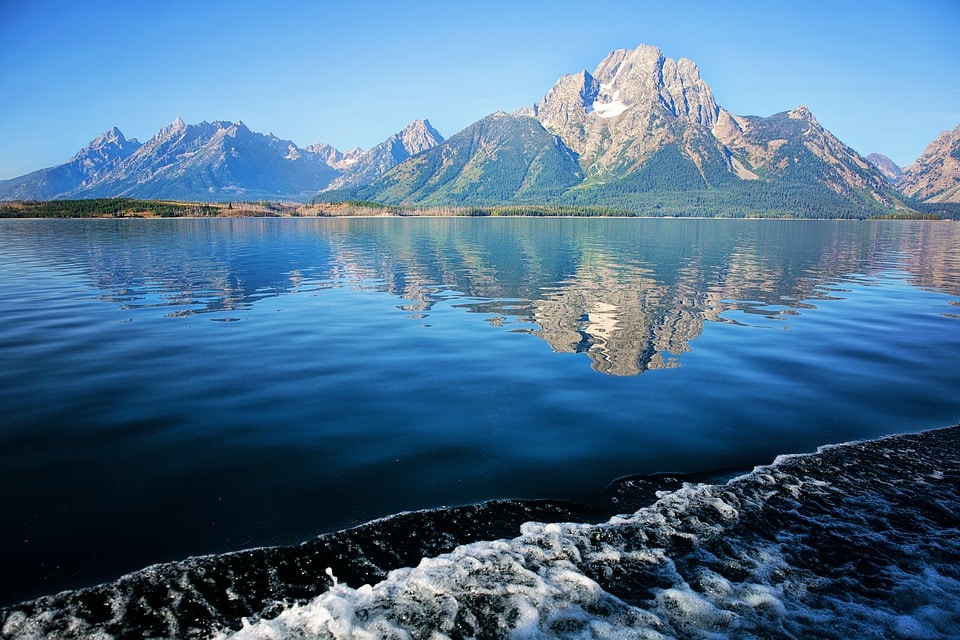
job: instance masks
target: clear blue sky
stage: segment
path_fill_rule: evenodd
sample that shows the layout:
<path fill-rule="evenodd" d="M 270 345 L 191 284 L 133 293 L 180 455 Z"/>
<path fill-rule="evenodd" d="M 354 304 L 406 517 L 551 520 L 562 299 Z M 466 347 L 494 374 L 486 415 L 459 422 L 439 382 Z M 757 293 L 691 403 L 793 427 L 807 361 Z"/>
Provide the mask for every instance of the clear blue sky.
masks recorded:
<path fill-rule="evenodd" d="M 527 2 L 520 0 L 303 2 L 87 0 L 83 2 L 0 0 L 0 180 L 64 162 L 96 135 L 113 126 L 143 142 L 179 116 L 189 123 L 216 120 L 243 120 L 252 130 L 277 134 L 302 146 L 323 141 L 342 149 L 373 146 L 415 118 L 428 118 L 446 137 L 496 110 L 511 111 L 539 100 L 560 75 L 594 67 L 608 51 L 645 44 L 659 46 L 667 57 L 693 59 L 721 105 L 736 114 L 765 116 L 806 104 L 824 126 L 862 154 L 881 151 L 903 166 L 915 160 L 934 137 L 960 123 L 960 0 L 741 2 L 610 0 Z"/>

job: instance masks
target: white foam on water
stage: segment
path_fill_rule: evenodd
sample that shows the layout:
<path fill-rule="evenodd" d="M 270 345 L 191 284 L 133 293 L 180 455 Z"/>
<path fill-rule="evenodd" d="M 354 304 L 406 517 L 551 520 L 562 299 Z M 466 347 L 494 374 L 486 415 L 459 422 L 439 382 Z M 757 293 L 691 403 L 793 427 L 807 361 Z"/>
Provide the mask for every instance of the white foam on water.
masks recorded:
<path fill-rule="evenodd" d="M 775 533 L 764 542 L 737 533 L 742 511 L 755 514 L 781 500 L 802 502 L 831 496 L 830 483 L 817 479 L 805 482 L 777 467 L 791 457 L 723 486 L 690 485 L 662 496 L 656 505 L 600 525 L 527 523 L 518 538 L 465 545 L 446 555 L 423 560 L 417 567 L 392 571 L 384 582 L 355 589 L 341 584 L 310 602 L 289 607 L 275 619 L 246 624 L 241 631 L 217 637 L 241 640 L 275 638 L 426 638 L 473 637 L 480 631 L 504 638 L 761 638 L 824 637 L 951 638 L 960 632 L 960 581 L 927 565 L 914 574 L 892 565 L 882 573 L 896 585 L 892 601 L 875 602 L 863 595 L 847 575 L 832 578 L 793 564 L 789 550 L 804 549 L 806 534 Z M 616 584 L 616 574 L 623 569 L 656 585 L 647 597 L 631 604 L 604 589 L 597 580 Z M 896 532 L 863 531 L 856 534 L 897 546 Z M 874 513 L 880 505 L 854 502 L 843 508 Z M 711 569 L 726 564 L 737 580 Z M 829 514 L 812 527 L 837 525 Z"/>
<path fill-rule="evenodd" d="M 326 570 L 333 587 L 310 600 L 289 603 L 258 620 L 243 620 L 242 628 L 212 633 L 216 639 L 347 638 L 608 638 L 662 639 L 669 638 L 885 638 L 943 640 L 960 637 L 960 497 L 960 430 L 955 429 L 822 449 L 814 455 L 785 457 L 722 485 L 686 484 L 676 491 L 660 493 L 657 503 L 599 524 L 527 522 L 516 538 L 465 544 L 446 554 L 422 559 L 417 566 L 393 570 L 379 583 L 353 588 L 336 579 L 334 570 Z M 83 610 L 40 609 L 29 615 L 15 609 L 3 618 L 2 638 L 111 638 L 109 634 L 83 618 Z M 138 594 L 118 588 L 109 607 L 122 612 Z"/>
<path fill-rule="evenodd" d="M 91 640 L 115 640 L 115 636 L 99 629 L 93 628 L 82 618 L 59 611 L 45 611 L 38 615 L 31 617 L 19 611 L 15 611 L 8 618 L 0 629 L 0 637 L 21 640 L 54 640 L 58 638 L 83 638 Z M 61 630 L 55 634 L 48 632 L 53 626 Z"/>

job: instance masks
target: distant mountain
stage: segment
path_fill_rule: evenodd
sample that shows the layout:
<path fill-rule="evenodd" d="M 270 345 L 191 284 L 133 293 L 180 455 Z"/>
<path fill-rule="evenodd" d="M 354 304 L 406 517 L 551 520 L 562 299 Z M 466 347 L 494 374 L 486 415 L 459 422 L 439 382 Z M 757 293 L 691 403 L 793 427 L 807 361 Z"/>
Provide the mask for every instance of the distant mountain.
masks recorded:
<path fill-rule="evenodd" d="M 189 125 L 179 118 L 144 143 L 126 140 L 116 127 L 99 136 L 66 163 L 0 183 L 0 200 L 42 200 L 72 198 L 124 197 L 200 201 L 251 200 L 309 200 L 337 179 L 354 180 L 350 184 L 370 181 L 408 157 L 443 140 L 425 119 L 416 121 L 367 153 L 357 148 L 343 153 L 329 145 L 321 143 L 302 149 L 290 141 L 272 135 L 253 132 L 241 122 L 216 121 Z"/>
<path fill-rule="evenodd" d="M 443 142 L 444 138 L 427 120 L 414 120 L 404 129 L 368 151 L 355 154 L 352 160 L 337 167 L 343 169 L 343 174 L 331 182 L 327 189 L 335 189 L 368 184 L 408 158 L 421 152 L 434 147 Z"/>
<path fill-rule="evenodd" d="M 68 161 L 55 167 L 39 170 L 13 179 L 0 181 L 0 199 L 13 200 L 46 200 L 56 198 L 75 191 L 95 182 L 108 174 L 140 148 L 140 143 L 134 139 L 127 140 L 117 128 L 112 128 L 93 140 Z"/>
<path fill-rule="evenodd" d="M 897 186 L 907 195 L 927 203 L 960 203 L 960 124 L 953 130 L 944 132 L 930 143 L 919 159 L 904 169 L 903 174 Z"/>
<path fill-rule="evenodd" d="M 866 158 L 871 164 L 875 166 L 888 181 L 894 184 L 901 178 L 904 170 L 885 155 L 877 153 L 871 153 Z"/>
<path fill-rule="evenodd" d="M 65 195 L 69 197 L 99 197 L 126 196 L 138 198 L 193 200 L 305 199 L 330 182 L 338 173 L 319 156 L 305 152 L 289 141 L 251 131 L 241 122 L 233 123 L 218 121 L 189 126 L 179 118 L 137 149 L 131 156 L 95 181 Z"/>
<path fill-rule="evenodd" d="M 463 205 L 508 202 L 545 202 L 555 199 L 565 190 L 579 183 L 584 178 L 576 155 L 555 136 L 549 133 L 533 118 L 507 114 L 500 112 L 478 121 L 439 145 L 430 148 L 404 161 L 367 186 L 355 190 L 356 197 L 399 204 L 434 205 Z"/>
<path fill-rule="evenodd" d="M 357 146 L 343 153 L 331 145 L 324 143 L 319 143 L 305 147 L 305 151 L 319 155 L 328 166 L 338 170 L 346 170 L 356 163 L 365 152 Z"/>
<path fill-rule="evenodd" d="M 776 213 L 818 216 L 866 216 L 905 207 L 902 199 L 874 166 L 823 128 L 805 106 L 765 118 L 734 116 L 718 105 L 694 62 L 665 58 L 657 47 L 642 45 L 635 50 L 614 50 L 591 73 L 583 71 L 561 77 L 541 101 L 510 116 L 496 114 L 469 127 L 429 152 L 405 161 L 368 186 L 346 194 L 392 204 L 483 204 L 541 202 L 625 208 L 640 213 L 713 215 L 717 214 Z M 531 176 L 536 176 L 536 189 L 519 188 Z"/>

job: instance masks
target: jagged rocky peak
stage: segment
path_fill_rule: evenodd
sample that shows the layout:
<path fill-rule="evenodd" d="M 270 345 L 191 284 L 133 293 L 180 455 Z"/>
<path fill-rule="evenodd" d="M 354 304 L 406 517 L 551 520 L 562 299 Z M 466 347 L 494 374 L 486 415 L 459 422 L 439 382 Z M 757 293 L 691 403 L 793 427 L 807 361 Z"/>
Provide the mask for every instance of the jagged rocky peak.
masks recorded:
<path fill-rule="evenodd" d="M 169 134 L 186 130 L 188 126 L 182 118 L 178 116 L 173 122 L 163 128 L 158 132 L 158 136 L 162 136 L 165 134 Z"/>
<path fill-rule="evenodd" d="M 787 114 L 790 119 L 807 121 L 813 124 L 819 124 L 816 120 L 809 108 L 804 105 L 800 105 L 794 109 L 789 111 Z"/>
<path fill-rule="evenodd" d="M 114 147 L 118 149 L 124 149 L 131 145 L 135 146 L 140 143 L 135 139 L 126 139 L 122 132 L 116 126 L 104 132 L 94 139 L 83 149 L 77 154 L 78 156 L 89 150 L 99 150 Z"/>
<path fill-rule="evenodd" d="M 678 60 L 666 58 L 658 48 L 650 45 L 641 45 L 634 50 L 622 49 L 612 51 L 598 65 L 592 74 L 585 71 L 563 76 L 539 103 L 526 113 L 538 118 L 546 126 L 556 128 L 581 120 L 581 114 L 606 119 L 618 117 L 632 107 L 639 106 L 645 110 L 660 105 L 677 117 L 710 127 L 716 122 L 719 111 L 711 90 L 701 77 L 697 65 L 684 57 Z"/>
<path fill-rule="evenodd" d="M 304 150 L 309 153 L 315 154 L 320 157 L 323 162 L 334 169 L 344 170 L 355 164 L 358 160 L 365 152 L 360 147 L 354 147 L 344 152 L 329 144 L 325 143 L 318 143 L 307 146 Z"/>
<path fill-rule="evenodd" d="M 355 147 L 345 152 L 340 151 L 327 143 L 319 143 L 308 146 L 305 151 L 318 155 L 329 166 L 344 172 L 342 176 L 335 180 L 328 188 L 335 189 L 367 183 L 407 158 L 442 143 L 444 138 L 430 123 L 428 119 L 415 119 L 403 129 L 368 151 Z"/>
<path fill-rule="evenodd" d="M 214 130 L 213 137 L 228 138 L 247 138 L 253 134 L 243 122 L 238 120 L 237 122 L 217 121 L 210 123 Z M 273 138 L 272 134 L 268 137 Z"/>
<path fill-rule="evenodd" d="M 85 168 L 81 169 L 90 175 L 85 175 L 84 179 L 89 180 L 94 177 L 93 173 L 102 169 L 104 165 L 126 158 L 137 150 L 140 146 L 139 140 L 133 139 L 127 140 L 117 127 L 112 127 L 93 140 L 85 147 L 76 153 L 68 163 L 73 162 Z"/>
<path fill-rule="evenodd" d="M 320 142 L 306 146 L 303 151 L 318 155 L 326 163 L 331 166 L 332 166 L 343 157 L 343 153 L 341 152 L 335 147 L 327 143 Z"/>
<path fill-rule="evenodd" d="M 342 159 L 346 162 L 351 164 L 356 162 L 365 152 L 361 147 L 355 146 L 348 150 L 340 153 Z"/>
<path fill-rule="evenodd" d="M 317 154 L 325 158 L 329 156 L 340 154 L 341 152 L 333 146 L 327 143 L 320 142 L 306 146 L 304 150 L 308 152 Z"/>
<path fill-rule="evenodd" d="M 534 104 L 531 108 L 525 108 L 518 111 L 517 115 L 531 116 L 540 120 L 547 129 L 562 130 L 571 124 L 575 125 L 583 120 L 585 114 L 591 110 L 600 90 L 600 85 L 592 75 L 585 70 L 575 74 L 569 74 L 560 78 L 539 103 Z"/>
<path fill-rule="evenodd" d="M 564 76 L 549 90 L 542 100 L 529 109 L 517 113 L 536 117 L 546 129 L 557 136 L 580 157 L 581 163 L 588 174 L 603 180 L 610 175 L 629 172 L 646 162 L 654 151 L 681 139 L 690 141 L 689 154 L 699 168 L 706 160 L 704 154 L 721 158 L 724 154 L 716 140 L 709 140 L 710 130 L 717 123 L 720 112 L 710 88 L 702 78 L 696 64 L 686 59 L 675 60 L 665 57 L 659 48 L 649 45 L 641 45 L 635 49 L 619 49 L 608 53 L 591 74 L 586 71 Z M 704 145 L 693 140 L 706 140 L 707 151 L 701 151 Z M 700 127 L 698 131 L 685 132 L 688 127 Z"/>
<path fill-rule="evenodd" d="M 390 153 L 401 160 L 438 145 L 444 140 L 443 136 L 431 126 L 427 119 L 418 119 L 411 122 L 402 130 L 392 135 L 386 140 L 370 150 L 366 155 L 377 155 L 385 152 Z"/>
<path fill-rule="evenodd" d="M 633 50 L 620 49 L 612 52 L 598 65 L 593 75 L 600 84 L 600 91 L 594 106 L 594 111 L 601 116 L 611 117 L 636 104 L 661 103 L 677 116 L 706 126 L 712 126 L 718 114 L 718 109 L 711 90 L 701 78 L 697 64 L 683 57 L 676 61 L 665 57 L 659 48 L 649 45 L 641 45 Z M 600 105 L 610 105 L 601 110 Z"/>
<path fill-rule="evenodd" d="M 362 157 L 360 162 L 368 160 L 378 165 L 386 162 L 392 166 L 397 163 L 411 156 L 443 143 L 443 137 L 425 120 L 413 120 L 402 130 L 392 135 L 386 140 L 373 148 Z M 383 158 L 390 156 L 393 160 L 388 161 Z"/>
<path fill-rule="evenodd" d="M 173 122 L 163 127 L 149 140 L 145 144 L 145 146 L 162 142 L 175 140 L 184 137 L 190 131 L 191 127 L 182 118 L 177 117 Z"/>
<path fill-rule="evenodd" d="M 888 157 L 882 154 L 876 153 L 871 153 L 866 158 L 869 162 L 879 170 L 891 183 L 895 183 L 899 180 L 903 173 L 902 167 L 900 167 Z"/>
<path fill-rule="evenodd" d="M 719 114 L 719 110 L 711 89 L 701 78 L 698 66 L 692 61 L 681 57 L 676 63 L 669 59 L 665 59 L 663 64 L 664 84 L 665 93 L 673 99 L 670 105 L 671 111 L 679 117 L 684 117 L 693 122 L 709 127 L 714 125 Z"/>
<path fill-rule="evenodd" d="M 88 146 L 90 147 L 97 148 L 105 146 L 109 144 L 116 144 L 122 146 L 127 143 L 127 140 L 119 129 L 114 126 L 93 140 Z"/>
<path fill-rule="evenodd" d="M 443 136 L 425 119 L 417 119 L 408 124 L 398 135 L 400 141 L 405 149 L 410 155 L 414 155 L 439 144 L 444 140 Z"/>
<path fill-rule="evenodd" d="M 365 153 L 356 148 L 354 156 L 340 160 L 341 165 L 331 165 L 343 170 L 343 174 L 329 184 L 328 190 L 339 189 L 370 183 L 398 164 L 413 156 L 435 147 L 444 141 L 443 136 L 425 119 L 417 119 L 408 124 L 404 129 L 394 134 Z"/>

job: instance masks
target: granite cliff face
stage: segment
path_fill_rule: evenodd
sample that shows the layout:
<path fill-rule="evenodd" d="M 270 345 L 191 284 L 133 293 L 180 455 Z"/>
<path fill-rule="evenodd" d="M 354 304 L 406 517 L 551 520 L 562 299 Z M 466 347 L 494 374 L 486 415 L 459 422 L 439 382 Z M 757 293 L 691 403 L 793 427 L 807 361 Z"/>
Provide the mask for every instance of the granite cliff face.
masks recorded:
<path fill-rule="evenodd" d="M 562 77 L 539 102 L 522 112 L 537 118 L 547 130 L 559 136 L 579 157 L 588 177 L 604 178 L 628 173 L 641 167 L 651 154 L 668 145 L 677 145 L 694 163 L 725 162 L 722 146 L 708 134 L 716 122 L 719 111 L 710 88 L 701 78 L 696 63 L 682 58 L 677 61 L 667 58 L 655 46 L 641 45 L 636 50 L 614 50 L 590 73 L 585 71 Z"/>
<path fill-rule="evenodd" d="M 925 202 L 936 203 L 960 203 L 960 124 L 954 130 L 941 133 L 926 149 L 919 159 L 904 169 L 903 174 L 897 185 L 904 194 Z"/>

